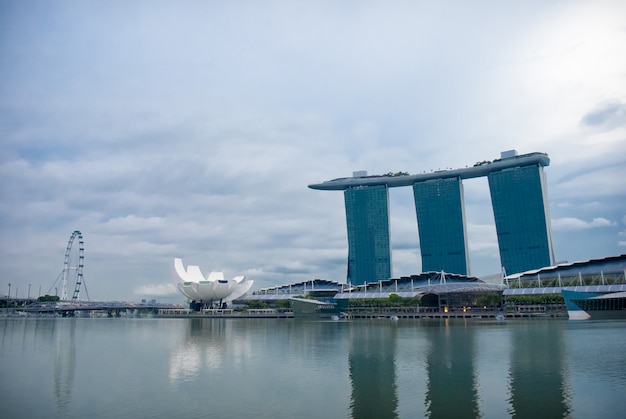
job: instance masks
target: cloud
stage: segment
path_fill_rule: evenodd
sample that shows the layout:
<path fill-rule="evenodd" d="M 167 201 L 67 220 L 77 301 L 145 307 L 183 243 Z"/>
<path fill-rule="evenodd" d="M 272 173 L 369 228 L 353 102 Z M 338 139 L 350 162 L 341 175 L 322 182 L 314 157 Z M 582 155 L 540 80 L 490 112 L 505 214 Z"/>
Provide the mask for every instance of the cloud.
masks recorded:
<path fill-rule="evenodd" d="M 585 126 L 606 130 L 611 130 L 620 127 L 626 127 L 626 103 L 616 100 L 600 103 L 582 117 L 581 124 Z"/>
<path fill-rule="evenodd" d="M 148 285 L 143 285 L 134 289 L 132 294 L 139 296 L 150 297 L 169 296 L 176 295 L 178 292 L 173 284 L 146 284 Z"/>
<path fill-rule="evenodd" d="M 165 221 L 163 217 L 138 217 L 134 215 L 126 215 L 128 216 L 112 218 L 105 223 L 105 227 L 118 232 L 140 232 L 142 231 L 159 229 L 164 226 Z"/>
<path fill-rule="evenodd" d="M 309 190 L 307 185 L 365 170 L 372 174 L 402 171 L 418 173 L 498 158 L 502 150 L 547 151 L 552 161 L 546 170 L 556 246 L 566 259 L 586 260 L 592 252 L 616 253 L 615 228 L 600 228 L 624 216 L 625 141 L 623 127 L 626 61 L 626 39 L 622 19 L 626 5 L 612 1 L 499 4 L 480 9 L 461 2 L 313 2 L 296 6 L 286 2 L 233 2 L 218 7 L 214 2 L 188 1 L 181 5 L 140 0 L 131 2 L 46 2 L 23 0 L 0 12 L 0 275 L 17 283 L 49 286 L 63 267 L 63 257 L 70 233 L 78 228 L 85 238 L 85 282 L 93 299 L 124 299 L 145 287 L 145 293 L 170 280 L 174 256 L 230 277 L 245 274 L 259 288 L 315 278 L 345 280 L 348 254 L 343 193 Z M 472 272 L 477 274 L 498 272 L 497 241 L 486 178 L 464 181 Z M 420 270 L 418 234 L 411 188 L 390 191 L 390 223 L 395 275 L 413 274 Z"/>
<path fill-rule="evenodd" d="M 600 228 L 613 226 L 616 224 L 611 221 L 601 217 L 595 218 L 590 222 L 576 218 L 563 218 L 553 219 L 551 223 L 553 231 L 572 231 L 585 230 L 595 228 Z"/>
<path fill-rule="evenodd" d="M 622 246 L 620 247 L 626 246 L 626 242 L 625 240 L 622 240 L 618 241 L 618 246 Z M 617 234 L 621 237 L 626 237 L 626 230 L 622 230 L 624 231 L 621 231 Z M 623 224 L 626 224 L 626 217 L 625 215 L 623 221 L 622 219 Z"/>
<path fill-rule="evenodd" d="M 477 224 L 469 221 L 467 224 L 468 245 L 470 253 L 474 252 L 477 254 L 485 256 L 489 255 L 496 256 L 498 252 L 497 236 L 496 232 L 495 225 Z"/>

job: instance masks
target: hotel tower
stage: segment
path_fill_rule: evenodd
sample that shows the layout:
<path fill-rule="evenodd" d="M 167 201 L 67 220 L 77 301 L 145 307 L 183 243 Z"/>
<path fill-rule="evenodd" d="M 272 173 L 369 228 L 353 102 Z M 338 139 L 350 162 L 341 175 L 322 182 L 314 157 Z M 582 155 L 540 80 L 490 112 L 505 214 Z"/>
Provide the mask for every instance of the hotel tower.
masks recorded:
<path fill-rule="evenodd" d="M 501 264 L 507 275 L 552 265 L 554 261 L 544 167 L 549 165 L 549 157 L 543 153 L 518 154 L 513 150 L 501 153 L 501 158 L 490 162 L 480 162 L 469 168 L 445 170 L 414 175 L 401 173 L 396 175 L 368 176 L 366 172 L 354 172 L 352 177 L 336 179 L 308 186 L 318 190 L 343 190 L 344 194 L 348 240 L 348 281 L 355 285 L 387 279 L 392 276 L 389 218 L 389 187 L 413 187 L 423 272 L 438 271 L 469 275 L 469 261 L 464 203 L 463 179 L 487 176 L 496 227 Z"/>

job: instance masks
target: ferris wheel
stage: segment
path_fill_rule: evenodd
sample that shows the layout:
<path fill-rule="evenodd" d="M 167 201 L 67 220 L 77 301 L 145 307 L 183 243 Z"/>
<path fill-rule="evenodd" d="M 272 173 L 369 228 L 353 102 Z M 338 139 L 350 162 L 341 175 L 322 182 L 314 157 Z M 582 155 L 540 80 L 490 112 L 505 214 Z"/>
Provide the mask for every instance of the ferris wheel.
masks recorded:
<path fill-rule="evenodd" d="M 84 281 L 83 277 L 84 257 L 84 243 L 82 233 L 76 229 L 72 234 L 67 244 L 63 270 L 60 276 L 61 278 L 61 291 L 60 300 L 68 300 L 68 283 L 75 283 L 72 300 L 78 300 L 81 285 Z M 74 244 L 76 239 L 78 243 L 78 249 Z M 86 285 L 84 285 L 85 291 L 87 293 Z M 88 293 L 87 294 L 87 298 L 89 298 Z"/>

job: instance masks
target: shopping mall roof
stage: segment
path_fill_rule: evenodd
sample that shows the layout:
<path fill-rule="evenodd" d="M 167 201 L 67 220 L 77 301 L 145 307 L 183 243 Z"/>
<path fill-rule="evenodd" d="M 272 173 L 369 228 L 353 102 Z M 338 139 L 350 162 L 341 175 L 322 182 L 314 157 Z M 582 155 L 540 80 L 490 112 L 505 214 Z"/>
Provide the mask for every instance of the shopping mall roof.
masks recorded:
<path fill-rule="evenodd" d="M 626 269 L 626 254 L 621 255 L 588 260 L 584 261 L 568 262 L 559 263 L 555 265 L 527 271 L 506 276 L 504 280 L 509 282 L 527 279 L 534 277 L 541 276 L 547 277 L 552 276 L 583 273 L 581 274 L 605 272 L 624 272 Z"/>
<path fill-rule="evenodd" d="M 467 293 L 502 292 L 507 288 L 502 284 L 493 284 L 481 282 L 474 282 L 460 283 L 456 283 L 446 283 L 418 286 L 414 287 L 413 291 L 401 291 L 369 292 L 365 291 L 347 292 L 338 293 L 334 298 L 339 299 L 389 298 L 393 294 L 403 298 L 407 298 L 420 297 L 427 294 L 444 295 L 444 294 Z"/>
<path fill-rule="evenodd" d="M 600 285 L 578 286 L 556 287 L 539 287 L 517 288 L 506 288 L 503 293 L 504 296 L 521 295 L 530 295 L 553 294 L 560 294 L 562 290 L 566 290 L 580 292 L 587 292 L 608 293 L 626 291 L 626 284 L 619 284 L 615 285 Z"/>

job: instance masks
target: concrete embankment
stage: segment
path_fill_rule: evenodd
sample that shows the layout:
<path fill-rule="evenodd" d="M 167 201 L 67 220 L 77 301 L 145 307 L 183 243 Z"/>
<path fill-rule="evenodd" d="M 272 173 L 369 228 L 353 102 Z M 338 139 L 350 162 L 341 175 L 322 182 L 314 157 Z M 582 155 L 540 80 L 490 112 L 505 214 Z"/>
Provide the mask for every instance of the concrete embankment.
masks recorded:
<path fill-rule="evenodd" d="M 524 313 L 510 312 L 505 314 L 498 311 L 451 312 L 406 312 L 384 311 L 357 311 L 341 313 L 339 317 L 343 319 L 375 319 L 379 318 L 398 319 L 495 319 L 500 320 L 504 318 L 508 319 L 521 318 L 567 318 L 567 313 Z M 242 319 L 246 318 L 285 319 L 295 318 L 293 312 L 289 311 L 258 310 L 254 311 L 212 310 L 194 311 L 183 309 L 178 310 L 161 310 L 153 316 L 159 318 L 238 318 Z"/>

